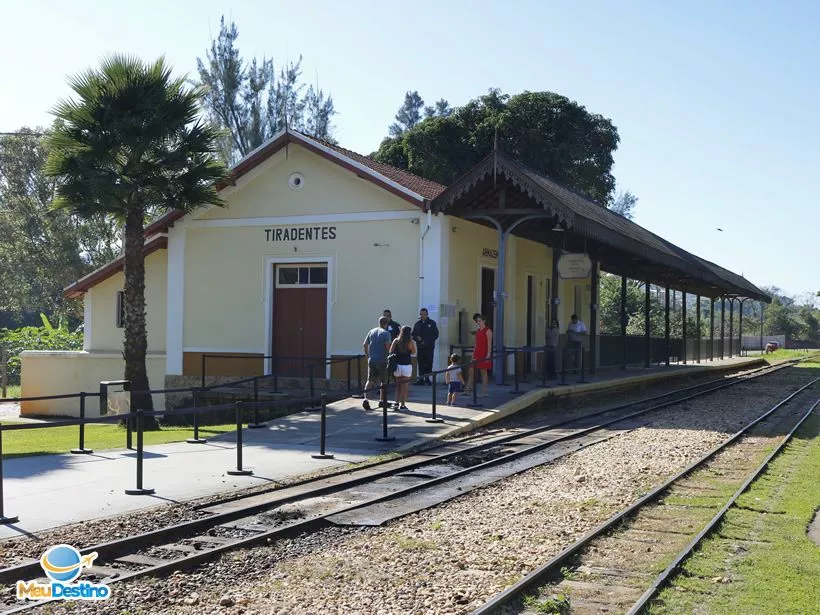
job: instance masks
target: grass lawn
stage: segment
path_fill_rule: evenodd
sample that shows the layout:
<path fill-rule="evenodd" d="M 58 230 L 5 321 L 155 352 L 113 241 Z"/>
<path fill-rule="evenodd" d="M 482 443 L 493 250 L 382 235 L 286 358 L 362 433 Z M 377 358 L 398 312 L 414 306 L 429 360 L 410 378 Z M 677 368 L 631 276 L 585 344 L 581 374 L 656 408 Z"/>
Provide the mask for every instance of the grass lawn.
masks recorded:
<path fill-rule="evenodd" d="M 662 593 L 648 611 L 654 615 L 661 613 L 723 614 L 749 613 L 760 614 L 817 614 L 820 603 L 820 548 L 807 537 L 806 530 L 820 501 L 820 440 L 820 415 L 816 411 L 804 424 L 784 452 L 773 462 L 768 471 L 751 486 L 728 513 L 720 527 L 687 562 L 682 571 Z"/>
<path fill-rule="evenodd" d="M 21 389 L 20 385 L 8 385 L 5 397 L 12 398 L 16 398 L 20 396 Z M 0 396 L 2 396 L 2 390 L 0 390 Z"/>
<path fill-rule="evenodd" d="M 65 453 L 78 446 L 78 426 L 65 426 L 45 429 L 37 429 L 5 432 L 3 436 L 3 456 L 7 457 Z M 118 424 L 92 424 L 85 427 L 85 447 L 96 450 L 126 448 L 126 429 Z M 192 437 L 192 427 L 164 426 L 158 431 L 144 431 L 144 444 L 148 445 L 182 441 Z M 200 426 L 200 437 L 206 438 L 235 430 L 235 424 Z M 12 420 L 4 423 L 11 424 Z"/>
<path fill-rule="evenodd" d="M 808 352 L 804 350 L 782 349 L 775 350 L 775 352 L 761 355 L 767 362 L 777 361 L 790 359 L 803 358 L 819 353 L 817 350 L 809 350 Z"/>

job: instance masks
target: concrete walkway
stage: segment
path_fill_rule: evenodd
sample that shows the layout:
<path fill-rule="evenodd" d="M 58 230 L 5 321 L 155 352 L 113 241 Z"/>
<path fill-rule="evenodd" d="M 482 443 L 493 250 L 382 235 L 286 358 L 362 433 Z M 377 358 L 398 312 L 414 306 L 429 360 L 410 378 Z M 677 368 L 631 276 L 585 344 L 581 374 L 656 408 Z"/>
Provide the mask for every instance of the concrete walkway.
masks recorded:
<path fill-rule="evenodd" d="M 478 400 L 485 407 L 472 409 L 465 407 L 471 397 L 462 393 L 457 407 L 444 406 L 445 386 L 438 387 L 438 413 L 444 423 L 426 423 L 431 414 L 431 387 L 412 386 L 408 412 L 388 412 L 389 435 L 396 439 L 386 442 L 374 439 L 382 433 L 382 411 L 364 412 L 360 399 L 348 398 L 327 406 L 327 452 L 336 455 L 333 460 L 317 460 L 310 455 L 319 451 L 319 412 L 299 413 L 269 422 L 265 429 L 244 429 L 243 465 L 254 470 L 253 476 L 228 476 L 225 471 L 236 467 L 235 433 L 224 434 L 203 444 L 176 443 L 146 447 L 144 466 L 144 486 L 157 490 L 154 496 L 126 496 L 123 489 L 135 487 L 135 451 L 123 450 L 98 451 L 91 455 L 48 455 L 3 459 L 5 514 L 20 516 L 19 524 L 0 526 L 0 538 L 16 536 L 85 520 L 110 516 L 276 481 L 312 472 L 325 467 L 356 462 L 392 451 L 405 450 L 497 420 L 527 407 L 547 396 L 566 396 L 624 386 L 634 386 L 681 375 L 748 365 L 760 359 L 733 359 L 704 364 L 661 368 L 600 371 L 584 385 L 567 378 L 568 385 L 541 389 L 539 381 L 520 384 L 520 394 L 513 394 L 510 386 L 489 388 L 487 397 Z M 93 440 L 85 444 L 93 449 Z"/>

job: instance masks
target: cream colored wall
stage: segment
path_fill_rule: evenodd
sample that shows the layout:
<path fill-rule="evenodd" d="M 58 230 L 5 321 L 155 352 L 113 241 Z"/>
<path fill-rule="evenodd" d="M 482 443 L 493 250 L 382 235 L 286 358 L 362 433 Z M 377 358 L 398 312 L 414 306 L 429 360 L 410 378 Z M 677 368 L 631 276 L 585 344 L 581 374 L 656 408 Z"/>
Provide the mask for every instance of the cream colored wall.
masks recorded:
<path fill-rule="evenodd" d="M 535 278 L 535 294 L 536 328 L 533 342 L 538 343 L 544 337 L 544 280 L 552 275 L 551 249 L 542 244 L 512 236 L 508 241 L 506 283 L 507 300 L 505 307 L 505 342 L 506 346 L 523 345 L 526 339 L 527 274 L 533 274 Z M 449 289 L 449 302 L 467 310 L 467 319 L 480 309 L 480 269 L 482 265 L 498 269 L 498 260 L 482 255 L 483 249 L 498 250 L 498 235 L 496 230 L 461 219 L 449 217 L 448 224 L 456 229 L 450 236 Z M 457 317 L 448 328 L 447 333 L 452 344 L 458 343 Z M 471 346 L 473 337 L 469 337 L 465 344 Z"/>
<path fill-rule="evenodd" d="M 507 345 L 523 346 L 526 342 L 527 277 L 532 274 L 534 281 L 534 321 L 535 325 L 532 340 L 533 345 L 542 345 L 545 334 L 544 330 L 545 308 L 545 286 L 547 278 L 551 278 L 552 264 L 551 249 L 545 245 L 525 239 L 515 238 L 516 247 L 515 272 L 515 324 L 513 338 L 508 341 Z"/>
<path fill-rule="evenodd" d="M 123 273 L 120 272 L 89 289 L 87 298 L 91 303 L 91 330 L 90 351 L 121 351 L 123 344 L 123 329 L 116 327 L 117 292 L 123 290 L 124 280 Z M 145 285 L 147 340 L 149 352 L 165 352 L 166 336 L 167 255 L 167 251 L 162 249 L 149 254 L 145 259 Z"/>
<path fill-rule="evenodd" d="M 450 228 L 449 243 L 449 261 L 447 303 L 455 305 L 457 312 L 465 308 L 469 330 L 473 328 L 471 318 L 473 313 L 481 311 L 480 282 L 480 267 L 483 265 L 498 270 L 498 260 L 482 255 L 483 249 L 498 250 L 497 230 L 462 219 L 446 216 L 446 223 Z M 445 331 L 440 331 L 441 337 L 447 336 L 447 344 L 458 344 L 458 315 L 450 321 Z M 461 341 L 465 345 L 472 345 L 475 339 L 468 335 L 467 339 Z"/>
<path fill-rule="evenodd" d="M 329 260 L 332 335 L 328 355 L 361 352 L 361 343 L 367 330 L 376 326 L 384 308 L 390 307 L 396 320 L 404 324 L 415 321 L 418 307 L 418 227 L 407 220 L 336 223 L 336 240 L 266 243 L 263 227 L 188 229 L 185 247 L 185 310 L 183 344 L 185 348 L 229 349 L 270 354 L 270 340 L 266 332 L 272 289 L 266 289 L 266 275 L 271 268 L 270 259 L 320 259 Z M 373 243 L 390 244 L 377 247 Z"/>
<path fill-rule="evenodd" d="M 185 263 L 183 347 L 270 353 L 271 288 L 266 287 L 272 259 L 322 259 L 330 262 L 331 338 L 327 354 L 359 353 L 366 331 L 375 326 L 384 307 L 391 307 L 395 320 L 410 325 L 417 319 L 419 296 L 419 252 L 420 224 L 412 224 L 410 217 L 417 220 L 421 209 L 327 160 L 292 144 L 286 157 L 282 151 L 240 181 L 239 186 L 226 194 L 227 208 L 213 208 L 176 227 L 171 232 L 185 231 Z M 269 241 L 265 229 L 335 226 L 335 239 Z M 278 224 L 275 217 L 332 216 L 332 221 Z M 345 221 L 344 216 L 377 211 L 381 217 L 402 216 L 406 219 Z M 288 184 L 289 175 L 297 171 L 304 177 L 303 188 L 294 191 Z M 262 224 L 256 219 L 243 224 L 242 218 L 275 218 Z"/>
<path fill-rule="evenodd" d="M 21 379 L 22 396 L 45 396 L 79 392 L 98 393 L 100 381 L 123 379 L 124 361 L 121 354 L 59 351 L 23 351 L 21 355 L 22 366 Z M 21 402 L 21 415 L 79 416 L 79 399 L 68 399 Z M 153 354 L 147 356 L 147 366 L 150 386 L 154 389 L 164 389 L 165 367 L 165 356 Z M 86 417 L 99 417 L 99 398 L 90 396 L 86 401 Z M 164 395 L 154 395 L 155 410 L 164 409 Z M 92 448 L 94 442 L 88 442 Z"/>
<path fill-rule="evenodd" d="M 349 171 L 293 143 L 286 154 L 282 150 L 238 181 L 241 188 L 228 193 L 226 207 L 216 207 L 193 217 L 205 220 L 276 216 L 296 216 L 314 214 L 342 214 L 356 212 L 417 209 L 413 205 Z M 304 178 L 303 188 L 297 190 L 290 189 L 288 179 L 293 172 L 299 172 Z"/>

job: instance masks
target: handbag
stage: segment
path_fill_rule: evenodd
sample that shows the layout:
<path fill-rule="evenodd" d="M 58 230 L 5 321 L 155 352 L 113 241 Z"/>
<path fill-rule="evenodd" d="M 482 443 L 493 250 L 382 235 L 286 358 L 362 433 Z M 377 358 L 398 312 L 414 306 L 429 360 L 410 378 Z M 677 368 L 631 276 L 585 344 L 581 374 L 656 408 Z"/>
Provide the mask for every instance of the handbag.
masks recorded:
<path fill-rule="evenodd" d="M 398 355 L 395 353 L 390 353 L 387 358 L 387 365 L 388 373 L 392 373 L 396 371 L 398 364 Z"/>

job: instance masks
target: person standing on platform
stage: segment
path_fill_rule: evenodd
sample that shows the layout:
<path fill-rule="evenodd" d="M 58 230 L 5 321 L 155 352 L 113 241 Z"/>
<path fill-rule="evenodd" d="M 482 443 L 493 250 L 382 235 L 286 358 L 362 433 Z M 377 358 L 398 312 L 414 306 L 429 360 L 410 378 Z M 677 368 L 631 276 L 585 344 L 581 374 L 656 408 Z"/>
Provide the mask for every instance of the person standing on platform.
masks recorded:
<path fill-rule="evenodd" d="M 545 357 L 546 364 L 545 367 L 547 378 L 553 380 L 557 379 L 556 362 L 556 358 L 560 334 L 560 327 L 558 319 L 552 319 L 549 327 L 546 333 L 545 348 L 546 346 Z"/>
<path fill-rule="evenodd" d="M 412 330 L 412 338 L 416 341 L 417 346 L 418 377 L 415 383 L 416 385 L 433 384 L 428 376 L 421 376 L 424 374 L 429 374 L 433 368 L 433 363 L 435 343 L 439 336 L 439 333 L 436 322 L 429 318 L 428 310 L 425 308 L 420 308 L 420 318 L 415 324 Z"/>
<path fill-rule="evenodd" d="M 460 356 L 456 354 L 450 354 L 449 361 L 448 371 L 445 372 L 445 379 L 448 389 L 447 406 L 454 406 L 456 400 L 457 394 L 463 391 L 464 380 L 461 368 L 459 367 L 460 361 Z"/>
<path fill-rule="evenodd" d="M 379 326 L 369 331 L 363 343 L 363 349 L 368 361 L 368 375 L 363 394 L 364 398 L 362 405 L 367 412 L 371 409 L 367 396 L 370 389 L 388 383 L 387 359 L 391 343 L 390 333 L 386 330 L 390 320 L 384 316 L 379 319 Z"/>
<path fill-rule="evenodd" d="M 489 357 L 492 346 L 492 332 L 487 326 L 483 316 L 477 315 L 476 321 L 479 327 L 475 334 L 476 338 L 473 355 L 473 359 L 474 363 L 471 370 L 470 386 L 468 384 L 468 390 L 474 386 L 478 386 L 477 372 L 481 374 L 482 387 L 479 397 L 487 397 L 488 370 L 492 368 L 492 361 Z"/>
<path fill-rule="evenodd" d="M 570 323 L 567 330 L 568 342 L 568 346 L 570 353 L 570 361 L 571 365 L 575 370 L 578 366 L 583 350 L 583 337 L 587 332 L 585 325 L 577 316 L 576 314 L 572 314 Z"/>
<path fill-rule="evenodd" d="M 408 411 L 406 404 L 408 399 L 409 389 L 409 383 L 412 378 L 412 354 L 416 353 L 416 348 L 411 336 L 411 328 L 405 325 L 401 330 L 399 337 L 392 342 L 390 349 L 390 354 L 396 354 L 396 368 L 394 374 L 396 380 L 396 400 L 395 410 Z"/>
<path fill-rule="evenodd" d="M 389 319 L 387 330 L 391 336 L 391 340 L 395 340 L 399 335 L 401 331 L 401 325 L 398 323 L 392 320 L 392 315 L 391 310 L 385 309 L 383 312 L 383 316 Z"/>

